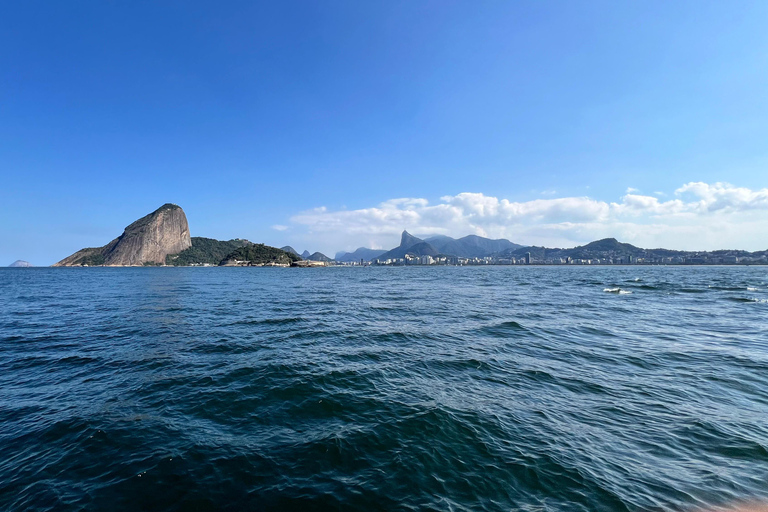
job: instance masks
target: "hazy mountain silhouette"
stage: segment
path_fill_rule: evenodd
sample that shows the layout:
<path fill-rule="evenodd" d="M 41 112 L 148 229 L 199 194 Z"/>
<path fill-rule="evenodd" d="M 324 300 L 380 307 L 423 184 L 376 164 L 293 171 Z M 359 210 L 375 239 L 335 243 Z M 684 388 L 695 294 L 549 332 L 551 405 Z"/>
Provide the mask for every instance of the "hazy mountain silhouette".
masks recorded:
<path fill-rule="evenodd" d="M 340 252 L 335 255 L 335 260 L 341 262 L 358 262 L 361 260 L 366 261 L 370 261 L 373 259 L 378 257 L 388 251 L 385 250 L 370 249 L 361 247 L 352 252 Z"/>

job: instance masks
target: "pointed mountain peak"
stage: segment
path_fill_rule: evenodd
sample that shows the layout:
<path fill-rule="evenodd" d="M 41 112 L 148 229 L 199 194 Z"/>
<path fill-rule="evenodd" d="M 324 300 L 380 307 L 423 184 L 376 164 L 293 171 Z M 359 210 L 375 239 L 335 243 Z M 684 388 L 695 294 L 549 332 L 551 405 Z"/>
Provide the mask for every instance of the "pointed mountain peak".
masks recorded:
<path fill-rule="evenodd" d="M 422 242 L 422 240 L 412 235 L 405 230 L 404 230 L 401 236 L 401 240 L 400 247 L 403 248 L 407 248 Z"/>

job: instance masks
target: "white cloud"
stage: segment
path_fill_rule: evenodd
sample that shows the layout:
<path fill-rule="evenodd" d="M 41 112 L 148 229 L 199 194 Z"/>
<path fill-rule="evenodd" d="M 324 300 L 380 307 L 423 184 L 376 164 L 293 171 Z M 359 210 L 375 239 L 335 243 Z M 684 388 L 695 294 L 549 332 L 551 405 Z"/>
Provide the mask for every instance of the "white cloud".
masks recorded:
<path fill-rule="evenodd" d="M 731 212 L 758 209 L 764 210 L 768 209 L 768 188 L 755 191 L 746 188 L 738 187 L 725 183 L 708 184 L 701 182 L 692 182 L 684 185 L 675 191 L 675 195 L 692 195 L 700 199 L 696 206 L 703 211 L 712 212 L 721 210 Z"/>
<path fill-rule="evenodd" d="M 272 229 L 279 231 L 285 231 L 289 229 L 288 226 L 282 225 L 274 225 L 273 224 Z"/>
<path fill-rule="evenodd" d="M 650 215 L 672 215 L 684 213 L 687 209 L 687 205 L 679 200 L 673 200 L 662 202 L 656 197 L 633 194 L 627 194 L 622 199 L 622 204 L 612 203 L 611 205 L 615 213 L 618 215 L 624 214 L 637 216 Z"/>
<path fill-rule="evenodd" d="M 522 244 L 569 247 L 604 237 L 614 237 L 646 247 L 665 247 L 677 249 L 714 249 L 728 247 L 756 250 L 768 248 L 768 189 L 753 190 L 722 183 L 690 182 L 675 190 L 675 198 L 664 201 L 655 196 L 642 195 L 632 188 L 617 202 L 608 202 L 586 197 L 542 198 L 518 202 L 477 193 L 465 192 L 440 198 L 440 202 L 432 205 L 424 198 L 401 198 L 388 200 L 374 207 L 352 210 L 330 211 L 324 207 L 306 211 L 291 217 L 292 230 L 305 244 L 332 252 L 338 249 L 352 250 L 359 246 L 388 248 L 397 245 L 401 231 L 405 229 L 414 234 L 444 234 L 457 237 L 473 234 L 497 238 L 503 237 Z"/>
<path fill-rule="evenodd" d="M 632 194 L 640 192 L 639 189 L 634 188 L 632 187 L 628 187 L 626 190 L 626 194 Z"/>

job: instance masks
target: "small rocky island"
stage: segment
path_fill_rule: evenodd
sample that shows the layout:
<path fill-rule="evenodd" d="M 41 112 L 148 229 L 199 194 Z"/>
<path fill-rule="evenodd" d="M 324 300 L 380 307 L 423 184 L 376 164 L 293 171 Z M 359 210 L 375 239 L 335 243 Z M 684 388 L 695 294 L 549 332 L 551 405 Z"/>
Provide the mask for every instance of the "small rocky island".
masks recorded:
<path fill-rule="evenodd" d="M 29 268 L 34 266 L 30 263 L 26 261 L 20 260 L 16 260 L 16 261 L 9 265 L 9 267 L 18 268 Z"/>
<path fill-rule="evenodd" d="M 236 239 L 224 241 L 201 237 L 191 237 L 186 215 L 180 206 L 168 203 L 126 227 L 122 235 L 102 247 L 83 249 L 55 264 L 56 267 L 86 266 L 257 266 L 297 266 L 302 259 L 296 254 L 262 244 L 255 244 L 244 239 Z"/>

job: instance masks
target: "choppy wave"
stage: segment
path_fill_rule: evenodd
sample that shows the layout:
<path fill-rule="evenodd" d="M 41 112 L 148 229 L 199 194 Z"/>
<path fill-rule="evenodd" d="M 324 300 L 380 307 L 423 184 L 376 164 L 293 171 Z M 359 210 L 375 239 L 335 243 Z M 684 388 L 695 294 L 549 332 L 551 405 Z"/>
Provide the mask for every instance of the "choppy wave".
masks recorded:
<path fill-rule="evenodd" d="M 0 510 L 526 510 L 625 511 L 710 509 L 741 500 L 768 499 L 768 340 L 768 322 L 761 287 L 766 278 L 760 267 L 466 268 L 349 268 L 277 273 L 262 269 L 111 269 L 0 271 L 0 500 Z"/>
<path fill-rule="evenodd" d="M 731 302 L 744 303 L 764 303 L 768 302 L 768 299 L 755 297 L 742 297 L 730 296 L 725 298 Z"/>

